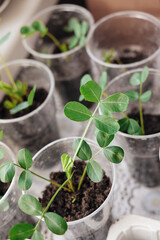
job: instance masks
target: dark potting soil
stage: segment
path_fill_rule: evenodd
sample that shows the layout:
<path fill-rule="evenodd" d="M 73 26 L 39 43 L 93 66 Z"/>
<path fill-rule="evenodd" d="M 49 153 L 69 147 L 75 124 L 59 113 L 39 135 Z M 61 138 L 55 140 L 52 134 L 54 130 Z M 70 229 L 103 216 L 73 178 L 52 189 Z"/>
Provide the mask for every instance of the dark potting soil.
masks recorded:
<path fill-rule="evenodd" d="M 153 115 L 147 114 L 143 114 L 144 122 L 145 135 L 154 134 L 160 132 L 160 115 Z M 139 113 L 137 112 L 129 114 L 128 115 L 129 117 L 134 119 L 138 121 L 139 122 L 140 122 Z"/>
<path fill-rule="evenodd" d="M 128 64 L 140 61 L 146 58 L 147 57 L 143 52 L 135 50 L 132 50 L 128 48 L 126 48 L 119 54 L 118 59 L 119 60 L 113 59 L 112 63 L 117 64 Z"/>
<path fill-rule="evenodd" d="M 62 189 L 58 194 L 54 201 L 51 205 L 48 211 L 54 212 L 62 216 L 67 221 L 73 221 L 84 217 L 88 215 L 97 209 L 104 201 L 107 197 L 110 191 L 111 187 L 111 182 L 109 178 L 103 173 L 103 178 L 101 182 L 95 183 L 90 180 L 86 174 L 84 181 L 79 191 L 72 194 Z M 39 199 L 44 209 L 46 207 L 51 198 L 54 194 L 58 188 L 54 185 L 50 183 L 42 193 L 42 198 Z M 75 161 L 75 165 L 74 170 L 75 172 L 73 176 L 73 185 L 76 190 L 81 177 L 86 164 L 82 161 Z M 64 172 L 52 172 L 50 175 L 50 179 L 55 181 L 61 184 L 66 180 L 66 176 Z M 73 204 L 73 197 L 77 199 Z"/>
<path fill-rule="evenodd" d="M 10 183 L 4 183 L 0 181 L 0 196 L 3 196 L 6 192 L 8 189 L 10 185 Z"/>
<path fill-rule="evenodd" d="M 0 103 L 0 119 L 11 119 L 23 116 L 31 112 L 37 108 L 43 103 L 46 98 L 48 94 L 46 90 L 41 88 L 38 89 L 36 89 L 36 91 L 33 103 L 30 107 L 19 112 L 15 114 L 10 114 L 9 110 L 5 108 L 4 109 L 3 103 L 4 105 L 5 100 L 10 100 L 10 98 L 6 95 L 5 94 L 1 102 Z M 28 89 L 28 93 L 30 92 L 33 87 L 29 86 Z M 28 99 L 24 98 L 24 102 L 25 101 Z"/>

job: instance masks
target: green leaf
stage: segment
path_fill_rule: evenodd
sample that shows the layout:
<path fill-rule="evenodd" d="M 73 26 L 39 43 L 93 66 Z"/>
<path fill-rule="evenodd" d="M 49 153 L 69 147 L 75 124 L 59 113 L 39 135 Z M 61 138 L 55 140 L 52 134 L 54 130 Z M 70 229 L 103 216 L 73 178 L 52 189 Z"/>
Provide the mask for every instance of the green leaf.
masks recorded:
<path fill-rule="evenodd" d="M 135 73 L 131 76 L 130 80 L 130 84 L 134 86 L 140 85 L 141 80 L 141 76 L 140 73 Z"/>
<path fill-rule="evenodd" d="M 24 26 L 20 29 L 20 33 L 25 36 L 23 37 L 26 38 L 34 34 L 36 31 L 32 26 Z"/>
<path fill-rule="evenodd" d="M 11 33 L 9 32 L 3 36 L 0 40 L 0 45 L 2 45 L 9 37 Z"/>
<path fill-rule="evenodd" d="M 23 171 L 20 176 L 19 178 L 18 185 L 21 190 L 27 190 L 31 187 L 32 183 L 32 176 L 31 172 L 27 171 Z"/>
<path fill-rule="evenodd" d="M 115 163 L 119 163 L 123 160 L 124 154 L 124 152 L 122 148 L 117 146 L 111 146 L 104 149 L 104 154 L 105 156 L 110 162 Z"/>
<path fill-rule="evenodd" d="M 30 106 L 27 101 L 25 101 L 19 104 L 15 107 L 10 110 L 10 114 L 16 114 L 16 113 L 25 109 L 29 107 Z"/>
<path fill-rule="evenodd" d="M 39 233 L 41 232 L 37 230 L 35 231 L 34 232 L 32 236 L 31 240 L 44 240 L 44 239 L 41 233 Z"/>
<path fill-rule="evenodd" d="M 67 228 L 67 224 L 65 220 L 59 215 L 55 213 L 51 212 L 47 212 L 44 217 L 45 222 L 49 230 L 54 233 L 58 235 L 62 235 L 66 232 Z"/>
<path fill-rule="evenodd" d="M 145 92 L 140 96 L 140 98 L 142 102 L 146 102 L 150 99 L 151 95 L 151 90 L 149 90 Z"/>
<path fill-rule="evenodd" d="M 83 20 L 81 24 L 81 34 L 82 36 L 86 36 L 86 35 L 88 31 L 88 23 L 87 22 Z"/>
<path fill-rule="evenodd" d="M 44 24 L 42 23 L 44 22 L 39 21 L 35 21 L 32 23 L 32 27 L 37 31 L 41 33 L 41 37 L 43 37 L 47 34 L 48 30 L 48 28 L 46 28 Z"/>
<path fill-rule="evenodd" d="M 11 109 L 15 107 L 15 104 L 12 104 L 14 103 L 8 100 L 5 100 L 4 104 L 2 105 L 7 109 Z"/>
<path fill-rule="evenodd" d="M 9 208 L 9 203 L 7 199 L 4 199 L 0 204 L 0 212 L 6 212 Z M 1 200 L 3 196 L 0 196 L 0 200 Z"/>
<path fill-rule="evenodd" d="M 18 151 L 18 162 L 22 168 L 27 169 L 29 169 L 32 165 L 32 156 L 30 151 L 24 148 Z"/>
<path fill-rule="evenodd" d="M 3 134 L 3 130 L 1 130 L 0 133 L 0 142 L 2 140 Z"/>
<path fill-rule="evenodd" d="M 88 82 L 80 87 L 80 91 L 83 96 L 84 96 L 85 100 L 89 101 L 90 102 L 94 102 L 98 103 L 99 102 L 101 97 L 102 91 L 100 87 L 96 82 L 92 81 L 88 81 Z"/>
<path fill-rule="evenodd" d="M 64 153 L 61 157 L 61 160 L 64 173 L 65 172 L 70 172 L 72 170 L 73 166 L 74 163 L 72 159 L 69 155 L 65 154 Z"/>
<path fill-rule="evenodd" d="M 120 126 L 120 131 L 123 132 L 127 132 L 129 124 L 129 119 L 128 118 L 125 118 L 118 120 L 118 122 Z"/>
<path fill-rule="evenodd" d="M 79 22 L 76 22 L 78 23 L 74 26 L 74 30 L 73 28 L 76 38 L 78 38 L 79 39 L 81 35 L 81 26 Z"/>
<path fill-rule="evenodd" d="M 141 135 L 141 129 L 137 121 L 133 119 L 129 119 L 129 123 L 128 130 L 127 129 L 128 134 L 135 135 Z"/>
<path fill-rule="evenodd" d="M 66 52 L 67 50 L 67 45 L 64 43 L 62 43 L 60 48 L 61 50 L 61 52 Z"/>
<path fill-rule="evenodd" d="M 79 22 L 77 18 L 75 17 L 74 17 L 70 19 L 67 26 L 65 26 L 64 30 L 67 31 L 71 32 L 72 31 L 76 28 L 76 26 Z"/>
<path fill-rule="evenodd" d="M 4 183 L 10 182 L 13 178 L 15 174 L 15 167 L 13 163 L 14 162 L 3 162 L 0 166 L 0 180 Z"/>
<path fill-rule="evenodd" d="M 34 86 L 34 87 L 30 92 L 28 96 L 28 97 L 27 101 L 29 106 L 31 106 L 33 102 L 36 90 L 36 86 Z"/>
<path fill-rule="evenodd" d="M 69 47 L 68 45 L 69 50 L 73 49 L 78 43 L 78 38 L 75 36 L 73 36 L 69 41 Z"/>
<path fill-rule="evenodd" d="M 130 101 L 133 101 L 138 99 L 139 97 L 139 93 L 135 91 L 126 91 L 124 94 L 128 96 Z"/>
<path fill-rule="evenodd" d="M 88 108 L 82 104 L 77 102 L 70 102 L 66 104 L 64 108 L 64 114 L 70 119 L 74 121 L 85 121 L 91 118 L 92 114 Z"/>
<path fill-rule="evenodd" d="M 114 135 L 110 135 L 104 132 L 100 131 L 99 131 L 96 137 L 97 141 L 99 145 L 99 146 L 103 148 L 107 146 L 111 143 L 114 138 Z"/>
<path fill-rule="evenodd" d="M 100 165 L 96 162 L 96 161 L 92 160 L 88 162 L 87 165 L 87 172 L 88 176 L 93 182 L 97 183 L 101 181 L 103 177 L 103 172 Z"/>
<path fill-rule="evenodd" d="M 100 106 L 100 110 L 102 111 L 103 115 L 107 115 L 108 117 L 108 111 L 104 106 L 103 104 L 98 105 Z"/>
<path fill-rule="evenodd" d="M 21 223 L 17 224 L 13 227 L 10 229 L 9 234 L 9 239 L 12 240 L 23 240 L 27 238 L 32 234 L 34 230 L 34 226 L 30 224 L 24 223 Z"/>
<path fill-rule="evenodd" d="M 94 123 L 96 127 L 97 128 L 101 131 L 111 135 L 115 134 L 119 129 L 119 123 L 118 125 L 117 121 L 110 117 L 102 115 L 96 115 L 94 118 Z"/>
<path fill-rule="evenodd" d="M 147 66 L 145 66 L 142 71 L 141 74 L 141 83 L 143 83 L 147 80 L 149 72 L 149 70 Z"/>
<path fill-rule="evenodd" d="M 90 146 L 88 144 L 85 140 L 83 140 L 78 152 L 77 155 L 81 160 L 89 160 L 92 156 L 92 152 Z M 73 149 L 75 153 L 77 149 L 81 140 L 82 139 L 77 139 L 74 141 L 73 148 Z"/>
<path fill-rule="evenodd" d="M 86 37 L 82 36 L 81 35 L 79 42 L 79 44 L 77 44 L 81 47 L 84 46 L 86 41 Z"/>
<path fill-rule="evenodd" d="M 107 72 L 105 71 L 106 72 L 102 72 L 100 79 L 100 85 L 103 92 L 105 88 L 107 83 Z"/>
<path fill-rule="evenodd" d="M 90 74 L 86 74 L 81 78 L 80 85 L 81 86 L 85 84 L 90 81 L 94 81 L 93 80 Z"/>
<path fill-rule="evenodd" d="M 117 94 L 114 94 L 108 97 L 102 101 L 101 102 L 106 109 L 111 112 L 121 112 L 125 111 L 128 107 L 129 100 L 128 96 L 124 95 L 126 94 L 119 93 L 115 93 Z"/>
<path fill-rule="evenodd" d="M 0 148 L 0 159 L 1 161 L 4 157 L 4 149 Z"/>
<path fill-rule="evenodd" d="M 36 216 L 41 216 L 41 215 L 43 211 L 42 207 L 40 203 L 36 198 L 31 195 L 27 194 L 23 194 L 25 195 L 22 195 L 18 201 L 18 205 L 21 210 L 22 211 L 27 214 L 29 215 Z"/>

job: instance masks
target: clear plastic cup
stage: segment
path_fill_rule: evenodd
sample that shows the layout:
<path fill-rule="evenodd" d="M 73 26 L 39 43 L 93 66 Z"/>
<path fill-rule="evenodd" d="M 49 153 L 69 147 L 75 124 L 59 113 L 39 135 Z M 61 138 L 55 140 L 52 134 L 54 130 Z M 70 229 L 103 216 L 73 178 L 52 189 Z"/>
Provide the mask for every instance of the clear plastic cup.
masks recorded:
<path fill-rule="evenodd" d="M 143 184 L 149 187 L 153 187 L 160 184 L 160 163 L 159 158 L 160 136 L 160 132 L 154 134 L 137 136 L 124 133 L 120 131 L 116 133 L 115 141 L 124 149 L 125 155 L 125 161 L 127 162 L 128 168 L 132 175 L 138 182 Z M 143 85 L 143 91 L 150 90 L 152 91 L 151 99 L 147 103 L 143 103 L 143 107 L 144 113 L 154 115 L 159 115 L 160 113 L 160 71 L 153 69 L 149 69 L 149 75 L 147 81 Z M 125 93 L 123 92 L 130 90 L 138 90 L 138 86 L 133 86 L 128 82 L 133 73 L 142 71 L 142 69 L 135 69 L 122 74 L 111 81 L 108 85 L 107 90 L 107 94 L 113 94 L 119 92 Z M 129 102 L 129 106 L 126 114 L 130 113 L 136 109 L 138 110 L 138 101 Z M 118 114 L 117 117 L 123 118 L 123 116 Z"/>
<path fill-rule="evenodd" d="M 79 94 L 80 81 L 81 77 L 86 73 L 90 73 L 91 70 L 89 58 L 87 54 L 84 46 L 82 47 L 78 46 L 66 52 L 62 53 L 53 53 L 55 46 L 55 44 L 46 37 L 43 40 L 39 38 L 39 33 L 24 40 L 23 41 L 24 46 L 27 51 L 33 56 L 33 58 L 44 63 L 49 66 L 54 74 L 57 88 L 61 96 L 65 102 L 69 100 L 78 100 L 80 93 Z M 63 42 L 71 36 L 64 29 L 68 22 L 72 17 L 77 17 L 80 21 L 84 20 L 88 22 L 89 28 L 89 32 L 94 22 L 93 18 L 90 12 L 84 8 L 76 5 L 68 4 L 62 4 L 60 5 L 52 6 L 36 14 L 29 22 L 30 25 L 34 20 L 40 20 L 44 22 L 48 28 L 50 33 L 51 33 L 61 42 Z M 43 52 L 47 52 L 47 54 Z"/>
<path fill-rule="evenodd" d="M 150 67 L 157 68 L 159 67 L 158 60 L 160 53 L 160 28 L 159 19 L 149 14 L 143 12 L 135 11 L 121 11 L 123 12 L 118 12 L 108 15 L 97 21 L 88 36 L 87 41 L 86 49 L 88 54 L 91 58 L 95 76 L 99 79 L 101 72 L 107 69 L 108 75 L 108 79 L 110 80 L 122 73 L 128 70 L 131 70 L 146 65 Z M 123 55 L 123 64 L 110 63 L 106 63 L 103 59 L 103 54 L 104 50 L 108 50 L 112 48 L 114 49 L 114 56 L 120 59 Z"/>
<path fill-rule="evenodd" d="M 0 239 L 4 239 L 3 236 L 3 231 L 4 233 L 7 226 L 7 225 L 13 218 L 15 215 L 18 207 L 17 204 L 19 198 L 21 194 L 21 192 L 18 188 L 17 183 L 17 175 L 15 172 L 15 175 L 9 186 L 8 190 L 6 192 L 2 197 L 0 200 Z M 1 161 L 1 165 L 4 162 L 12 161 L 12 162 L 16 163 L 15 157 L 13 153 L 9 147 L 5 144 L 2 142 L 0 142 L 0 148 L 4 149 L 4 157 Z"/>
<path fill-rule="evenodd" d="M 113 190 L 115 182 L 115 169 L 113 165 L 108 161 L 107 161 L 104 156 L 102 152 L 95 157 L 95 161 L 98 161 L 108 177 L 110 178 L 112 185 L 111 190 L 108 196 L 101 206 L 96 210 L 89 215 L 81 219 L 70 222 L 68 222 L 68 229 L 66 233 L 62 236 L 55 235 L 51 234 L 55 240 L 61 239 L 70 240 L 92 240 L 96 239 L 103 240 L 106 238 L 108 230 L 108 224 L 110 213 L 111 208 L 113 203 Z M 62 171 L 61 158 L 62 153 L 66 153 L 73 157 L 74 153 L 72 146 L 74 141 L 77 137 L 68 137 L 70 138 L 65 138 L 57 140 L 47 145 L 38 152 L 33 158 L 34 162 L 33 168 L 32 170 L 44 177 L 49 178 L 50 173 L 53 171 Z M 48 184 L 43 180 L 33 176 L 33 184 L 29 192 L 38 198 L 41 197 L 42 192 Z M 96 143 L 88 139 L 85 140 L 90 144 L 93 154 L 99 150 L 100 148 Z"/>
<path fill-rule="evenodd" d="M 50 142 L 58 138 L 58 133 L 55 116 L 55 109 L 53 96 L 54 92 L 54 86 L 55 82 L 52 73 L 48 67 L 41 63 L 33 60 L 23 60 L 18 60 L 7 63 L 7 65 L 12 75 L 15 80 L 20 80 L 28 83 L 28 85 L 32 86 L 36 85 L 37 89 L 40 88 L 44 88 L 48 93 L 47 97 L 41 105 L 31 112 L 23 116 L 12 119 L 0 119 L 0 125 L 2 130 L 4 131 L 3 140 L 7 145 L 11 147 L 15 153 L 21 148 L 27 148 L 33 153 L 35 153 L 45 145 Z M 2 80 L 7 83 L 9 80 L 4 68 L 4 66 L 0 66 L 0 75 Z M 4 94 L 2 91 L 0 92 L 1 100 Z"/>

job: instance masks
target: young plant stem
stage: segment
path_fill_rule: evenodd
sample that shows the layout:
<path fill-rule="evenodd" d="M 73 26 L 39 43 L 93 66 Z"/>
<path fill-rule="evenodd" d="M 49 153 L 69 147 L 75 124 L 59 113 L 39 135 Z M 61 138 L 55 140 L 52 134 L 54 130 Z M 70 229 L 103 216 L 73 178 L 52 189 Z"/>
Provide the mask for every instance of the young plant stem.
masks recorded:
<path fill-rule="evenodd" d="M 16 90 L 17 88 L 17 87 L 14 80 L 8 67 L 2 55 L 0 55 L 0 60 L 4 66 L 4 68 L 6 72 L 6 74 L 7 74 L 9 79 L 11 83 L 14 87 Z"/>
<path fill-rule="evenodd" d="M 83 182 L 85 175 L 87 171 L 87 165 L 86 165 L 80 180 L 79 183 L 78 187 L 78 191 L 79 191 Z M 101 149 L 96 153 L 93 155 L 89 161 L 90 161 L 96 157 L 99 153 L 103 151 L 103 148 Z"/>
<path fill-rule="evenodd" d="M 40 178 L 48 182 L 49 182 L 58 187 L 62 186 L 56 182 L 43 177 L 35 173 L 30 170 L 27 170 L 28 171 L 35 176 Z M 21 165 L 15 164 L 14 165 L 14 166 L 19 167 L 21 169 L 25 170 L 25 169 L 20 166 Z M 63 187 L 64 190 L 71 192 L 71 190 L 69 188 Z"/>
<path fill-rule="evenodd" d="M 93 118 L 99 107 L 100 103 L 99 102 L 93 113 L 91 118 L 90 118 L 88 123 L 84 131 L 78 146 L 73 157 L 73 162 L 74 162 L 78 152 L 82 143 L 82 141 L 83 141 L 86 134 L 88 130 L 88 127 L 89 129 L 91 122 L 92 124 Z"/>
<path fill-rule="evenodd" d="M 49 32 L 48 31 L 46 35 L 55 43 L 55 45 L 60 49 L 58 50 L 62 51 L 61 45 L 57 38 Z"/>
<path fill-rule="evenodd" d="M 140 98 L 142 94 L 142 83 L 140 83 L 139 96 L 139 109 L 140 119 L 141 127 L 142 135 L 145 135 L 144 125 L 143 116 L 142 107 L 142 103 Z"/>
<path fill-rule="evenodd" d="M 40 219 L 39 220 L 34 229 L 35 232 L 38 228 L 45 214 L 48 210 L 53 201 L 61 189 L 65 187 L 63 186 L 71 179 L 67 179 L 58 189 L 52 197 L 47 206 L 43 212 Z"/>

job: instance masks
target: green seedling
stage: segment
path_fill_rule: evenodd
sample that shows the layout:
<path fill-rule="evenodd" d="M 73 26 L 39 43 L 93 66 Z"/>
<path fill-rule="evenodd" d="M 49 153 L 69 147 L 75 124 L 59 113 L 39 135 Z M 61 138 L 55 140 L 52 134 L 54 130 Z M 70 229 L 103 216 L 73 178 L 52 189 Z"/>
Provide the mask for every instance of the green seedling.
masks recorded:
<path fill-rule="evenodd" d="M 10 82 L 11 83 L 7 83 L 2 80 L 0 76 L 0 90 L 4 92 L 8 97 L 9 99 L 4 101 L 4 107 L 9 110 L 11 114 L 14 114 L 22 110 L 27 108 L 32 105 L 35 94 L 36 88 L 35 86 L 28 94 L 28 87 L 27 83 L 24 83 L 19 80 L 15 82 L 7 65 L 3 57 L 0 54 L 0 60 L 4 67 L 6 73 Z M 8 33 L 0 39 L 0 45 L 1 45 L 9 38 L 10 34 L 11 33 Z M 25 98 L 28 100 L 24 101 L 24 99 Z"/>
<path fill-rule="evenodd" d="M 114 63 L 114 62 L 118 64 L 122 64 L 122 63 L 118 57 L 116 57 L 115 53 L 115 49 L 113 48 L 105 50 L 104 49 L 103 56 L 103 60 L 107 63 Z"/>
<path fill-rule="evenodd" d="M 131 76 L 130 80 L 130 84 L 133 86 L 139 86 L 139 91 L 128 91 L 124 93 L 129 97 L 130 102 L 131 101 L 137 101 L 138 99 L 139 107 L 140 125 L 139 124 L 137 121 L 126 116 L 123 119 L 119 120 L 120 128 L 121 131 L 124 131 L 130 134 L 137 135 L 145 135 L 144 123 L 143 114 L 142 103 L 146 103 L 150 99 L 151 95 L 151 90 L 146 90 L 148 91 L 143 92 L 143 85 L 146 80 L 147 80 L 149 72 L 148 67 L 144 67 L 141 73 L 135 73 Z"/>
<path fill-rule="evenodd" d="M 21 35 L 23 35 L 25 39 L 35 34 L 35 33 L 39 33 L 42 38 L 43 38 L 46 36 L 48 36 L 58 48 L 61 52 L 65 52 L 72 49 L 77 46 L 81 46 L 85 45 L 86 37 L 86 35 L 88 31 L 88 24 L 86 21 L 82 21 L 82 23 L 81 24 L 77 18 L 71 18 L 69 21 L 67 26 L 65 26 L 64 30 L 68 32 L 73 32 L 73 36 L 71 37 L 67 43 L 60 43 L 60 42 L 54 35 L 49 32 L 47 27 L 44 24 L 44 23 L 39 20 L 34 21 L 31 25 L 32 26 L 23 26 L 20 30 Z"/>
<path fill-rule="evenodd" d="M 35 226 L 25 223 L 16 224 L 9 232 L 9 237 L 11 240 L 24 239 L 31 236 L 31 239 L 44 239 L 38 228 L 42 220 L 44 220 L 49 230 L 54 233 L 59 235 L 64 234 L 67 229 L 67 223 L 62 217 L 57 214 L 52 212 L 48 212 L 49 207 L 62 188 L 66 191 L 70 191 L 71 200 L 73 204 L 76 200 L 74 193 L 81 189 L 86 173 L 93 182 L 97 183 L 101 181 L 103 177 L 103 171 L 99 163 L 93 159 L 102 151 L 106 159 L 113 163 L 117 164 L 121 162 L 124 156 L 124 152 L 123 149 L 117 146 L 109 146 L 113 139 L 115 134 L 120 128 L 118 121 L 111 116 L 101 115 L 97 114 L 98 109 L 101 105 L 107 111 L 111 113 L 116 112 L 122 112 L 127 109 L 129 100 L 128 96 L 122 93 L 118 93 L 105 98 L 103 101 L 102 97 L 107 78 L 106 72 L 101 75 L 100 85 L 92 80 L 91 76 L 84 76 L 81 85 L 80 90 L 81 94 L 86 101 L 92 102 L 96 105 L 93 113 L 85 106 L 78 102 L 71 102 L 67 103 L 64 109 L 65 115 L 71 120 L 78 122 L 88 121 L 81 138 L 76 139 L 73 144 L 74 156 L 70 156 L 66 153 L 62 154 L 61 159 L 63 170 L 66 174 L 66 181 L 61 185 L 35 173 L 30 170 L 32 166 L 32 157 L 30 152 L 26 149 L 21 149 L 18 153 L 18 164 L 11 162 L 6 162 L 0 165 L 0 178 L 2 182 L 6 182 L 11 181 L 14 176 L 16 167 L 21 168 L 22 172 L 19 178 L 18 185 L 21 190 L 28 190 L 32 184 L 32 175 L 38 177 L 59 187 L 44 210 L 38 200 L 34 197 L 28 194 L 24 194 L 18 201 L 19 208 L 25 213 L 35 216 L 40 216 L 39 220 Z M 89 128 L 92 123 L 95 125 L 96 135 L 97 142 L 101 149 L 93 155 L 92 150 L 88 143 L 84 140 Z M 86 162 L 86 166 L 80 179 L 76 190 L 73 183 L 74 167 L 74 161 L 78 158 Z"/>

